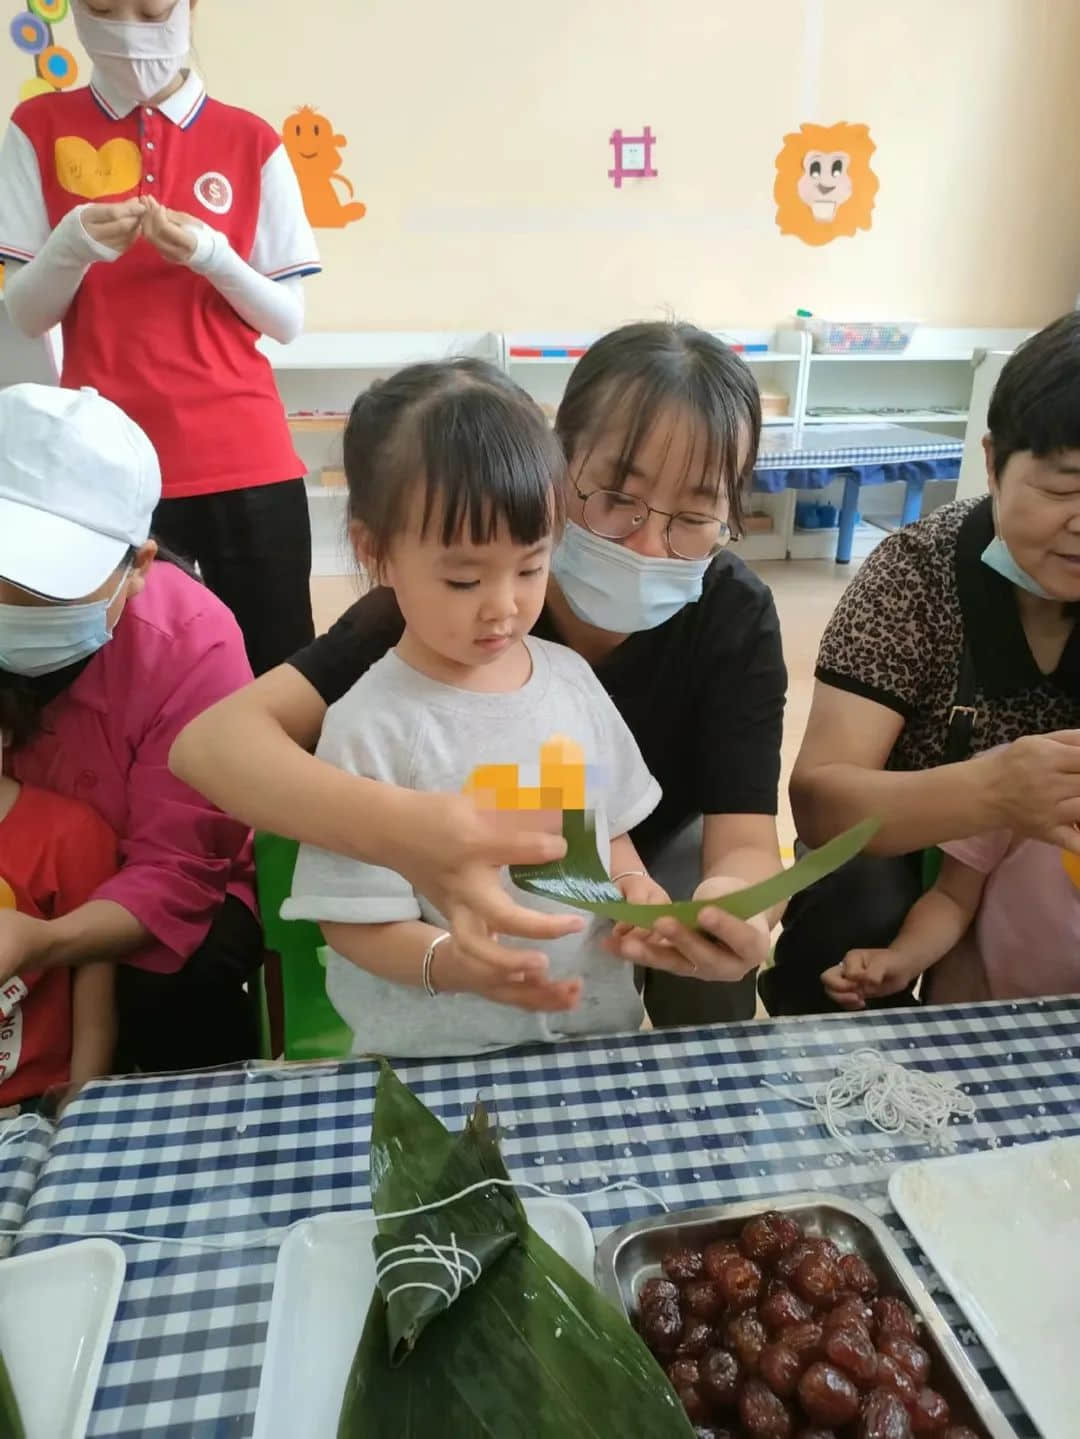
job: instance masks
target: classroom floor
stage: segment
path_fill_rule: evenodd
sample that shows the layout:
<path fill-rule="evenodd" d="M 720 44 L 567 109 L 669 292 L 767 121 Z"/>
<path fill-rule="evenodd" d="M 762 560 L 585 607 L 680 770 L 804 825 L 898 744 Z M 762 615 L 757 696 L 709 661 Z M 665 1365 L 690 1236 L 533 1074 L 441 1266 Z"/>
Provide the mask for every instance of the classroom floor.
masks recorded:
<path fill-rule="evenodd" d="M 763 563 L 754 567 L 773 589 L 781 623 L 789 675 L 788 703 L 783 750 L 783 770 L 779 824 L 781 844 L 788 858 L 795 837 L 787 797 L 787 781 L 798 750 L 807 717 L 813 681 L 813 669 L 821 634 L 842 592 L 857 569 L 857 563 L 845 567 L 818 560 Z M 345 577 L 321 577 L 312 580 L 313 603 L 317 630 L 324 631 L 359 594 L 358 581 Z"/>

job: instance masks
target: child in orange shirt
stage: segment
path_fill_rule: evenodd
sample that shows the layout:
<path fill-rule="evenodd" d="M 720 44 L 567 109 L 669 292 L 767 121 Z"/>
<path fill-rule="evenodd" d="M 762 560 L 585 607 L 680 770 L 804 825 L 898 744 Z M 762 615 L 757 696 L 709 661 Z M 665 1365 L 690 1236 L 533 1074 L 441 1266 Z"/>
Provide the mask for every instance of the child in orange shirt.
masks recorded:
<path fill-rule="evenodd" d="M 118 869 L 117 841 L 111 830 L 92 809 L 78 801 L 35 787 L 22 785 L 0 773 L 0 1107 L 10 1114 L 44 1098 L 43 1109 L 66 1102 L 87 1080 L 110 1072 L 115 1042 L 114 966 L 106 962 L 6 974 L 4 940 L 21 926 L 51 920 L 87 902 L 98 887 Z"/>

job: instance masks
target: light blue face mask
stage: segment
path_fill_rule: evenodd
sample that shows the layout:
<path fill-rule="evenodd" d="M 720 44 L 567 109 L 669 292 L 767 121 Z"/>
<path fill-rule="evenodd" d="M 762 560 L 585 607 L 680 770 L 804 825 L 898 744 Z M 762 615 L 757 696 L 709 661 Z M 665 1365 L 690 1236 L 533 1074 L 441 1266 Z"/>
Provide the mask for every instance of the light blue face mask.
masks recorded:
<path fill-rule="evenodd" d="M 568 521 L 562 538 L 552 557 L 551 571 L 574 614 L 584 622 L 611 633 L 628 634 L 657 627 L 701 596 L 704 576 L 713 557 L 698 560 L 646 557 Z"/>
<path fill-rule="evenodd" d="M 981 556 L 982 562 L 1010 583 L 1042 599 L 1051 599 L 1055 598 L 1025 571 L 1020 567 L 1003 539 L 997 535 L 984 550 Z"/>
<path fill-rule="evenodd" d="M 51 604 L 36 606 L 0 605 L 0 670 L 30 678 L 56 672 L 97 652 L 112 638 L 108 612 L 127 580 L 131 569 L 127 566 L 113 592 L 108 598 L 79 604 Z"/>

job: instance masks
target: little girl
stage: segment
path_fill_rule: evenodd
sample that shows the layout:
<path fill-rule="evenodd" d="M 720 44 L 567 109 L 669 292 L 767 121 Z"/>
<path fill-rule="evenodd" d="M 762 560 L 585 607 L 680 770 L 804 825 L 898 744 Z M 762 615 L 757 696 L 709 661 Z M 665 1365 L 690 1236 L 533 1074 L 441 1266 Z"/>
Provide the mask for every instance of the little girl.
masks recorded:
<path fill-rule="evenodd" d="M 1056 847 L 1000 830 L 944 845 L 942 867 L 936 884 L 916 902 L 891 947 L 883 950 L 854 950 L 822 976 L 826 991 L 834 1001 L 848 1009 L 862 1009 L 867 1000 L 898 993 L 924 974 L 923 999 L 937 1003 L 1020 998 L 1075 992 L 1080 988 L 1080 892 L 1066 867 L 1068 860 Z"/>
<path fill-rule="evenodd" d="M 0 989 L 0 1109 L 10 1112 L 32 1100 L 61 1101 L 90 1079 L 110 1072 L 115 1042 L 114 965 L 93 962 L 76 969 L 61 967 L 15 974 Z M 20 783 L 0 773 L 0 910 L 16 910 L 35 919 L 53 920 L 87 902 L 97 888 L 116 872 L 118 861 L 115 835 L 93 810 L 74 799 Z"/>
<path fill-rule="evenodd" d="M 352 540 L 360 563 L 393 592 L 406 624 L 401 640 L 328 711 L 317 755 L 350 773 L 425 791 L 476 791 L 494 775 L 502 808 L 541 802 L 519 794 L 544 745 L 563 734 L 584 757 L 600 855 L 628 900 L 664 903 L 666 894 L 648 878 L 627 832 L 653 811 L 661 796 L 623 719 L 585 661 L 567 648 L 529 636 L 544 603 L 552 548 L 561 528 L 565 460 L 537 405 L 499 371 L 477 360 L 412 366 L 360 396 L 350 413 L 345 442 Z M 499 1046 L 637 1028 L 643 1012 L 630 965 L 605 951 L 600 942 L 608 927 L 600 923 L 548 945 L 546 955 L 496 973 L 459 950 L 440 914 L 397 873 L 303 845 L 285 915 L 319 922 L 331 951 L 326 982 L 331 1000 L 354 1034 L 354 1050 L 401 1056 L 463 1054 Z M 555 907 L 520 895 L 535 908 Z"/>

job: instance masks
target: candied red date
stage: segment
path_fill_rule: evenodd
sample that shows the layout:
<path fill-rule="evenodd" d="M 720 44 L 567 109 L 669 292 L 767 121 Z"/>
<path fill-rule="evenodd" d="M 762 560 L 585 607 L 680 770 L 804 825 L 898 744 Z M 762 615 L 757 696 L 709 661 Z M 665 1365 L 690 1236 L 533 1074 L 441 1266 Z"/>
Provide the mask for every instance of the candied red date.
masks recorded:
<path fill-rule="evenodd" d="M 829 1360 L 853 1379 L 860 1388 L 869 1388 L 875 1383 L 878 1367 L 878 1356 L 868 1332 L 860 1325 L 851 1324 L 834 1327 L 825 1337 L 825 1354 Z"/>
<path fill-rule="evenodd" d="M 796 1220 L 789 1215 L 777 1212 L 773 1215 L 773 1227 L 779 1241 L 779 1251 L 782 1255 L 803 1239 L 802 1231 Z"/>
<path fill-rule="evenodd" d="M 870 1265 L 859 1255 L 851 1253 L 842 1256 L 839 1265 L 842 1281 L 845 1287 L 865 1298 L 872 1299 L 878 1292 L 878 1279 Z"/>
<path fill-rule="evenodd" d="M 724 1330 L 724 1342 L 726 1347 L 731 1350 L 738 1359 L 743 1368 L 752 1373 L 756 1368 L 760 1354 L 767 1341 L 767 1335 L 764 1326 L 758 1317 L 751 1313 L 742 1313 L 729 1320 Z"/>
<path fill-rule="evenodd" d="M 837 1439 L 833 1430 L 816 1427 L 800 1429 L 794 1439 Z"/>
<path fill-rule="evenodd" d="M 818 1253 L 838 1264 L 842 1256 L 839 1248 L 833 1240 L 823 1236 L 809 1237 L 808 1241 L 813 1251 Z"/>
<path fill-rule="evenodd" d="M 805 1239 L 799 1239 L 789 1248 L 783 1252 L 773 1265 L 774 1273 L 783 1280 L 789 1281 L 799 1263 L 809 1254 L 813 1252 L 810 1242 Z"/>
<path fill-rule="evenodd" d="M 657 1354 L 669 1354 L 674 1352 L 680 1342 L 683 1326 L 683 1319 L 678 1305 L 672 1300 L 662 1300 L 642 1313 L 639 1322 L 640 1333 L 646 1344 Z"/>
<path fill-rule="evenodd" d="M 762 1265 L 767 1265 L 791 1245 L 784 1243 L 785 1234 L 783 1217 L 774 1210 L 749 1220 L 742 1230 L 739 1241 L 742 1254 Z"/>
<path fill-rule="evenodd" d="M 714 1407 L 721 1410 L 732 1408 L 736 1405 L 742 1374 L 740 1365 L 734 1354 L 722 1349 L 715 1349 L 705 1355 L 698 1365 L 698 1386 L 700 1391 Z"/>
<path fill-rule="evenodd" d="M 711 1279 L 719 1279 L 727 1263 L 732 1259 L 740 1256 L 740 1252 L 737 1242 L 733 1240 L 721 1240 L 710 1244 L 705 1249 L 703 1255 L 704 1270 Z"/>
<path fill-rule="evenodd" d="M 725 1295 L 718 1282 L 710 1279 L 703 1279 L 690 1282 L 682 1287 L 681 1301 L 683 1311 L 710 1322 L 721 1317 L 727 1306 Z"/>
<path fill-rule="evenodd" d="M 824 1332 L 820 1323 L 810 1320 L 787 1326 L 780 1330 L 777 1339 L 799 1355 L 801 1362 L 805 1365 L 822 1357 Z"/>
<path fill-rule="evenodd" d="M 869 1330 L 872 1324 L 872 1312 L 869 1306 L 857 1295 L 848 1295 L 839 1300 L 824 1319 L 824 1326 L 826 1330 L 855 1323 Z"/>
<path fill-rule="evenodd" d="M 895 1394 L 883 1389 L 876 1389 L 865 1398 L 856 1433 L 858 1439 L 913 1439 L 913 1432 L 907 1410 Z"/>
<path fill-rule="evenodd" d="M 914 1340 L 918 1337 L 918 1323 L 912 1310 L 900 1299 L 893 1297 L 875 1299 L 872 1306 L 876 1337 L 880 1340 L 884 1335 L 892 1333 L 901 1335 Z"/>
<path fill-rule="evenodd" d="M 908 1373 L 889 1355 L 879 1354 L 875 1381 L 876 1387 L 887 1390 L 897 1396 L 909 1410 L 914 1404 L 918 1395 L 918 1388 Z"/>
<path fill-rule="evenodd" d="M 676 1387 L 676 1392 L 689 1420 L 693 1423 L 705 1420 L 709 1413 L 708 1406 L 695 1385 L 681 1385 Z"/>
<path fill-rule="evenodd" d="M 734 1310 L 744 1310 L 755 1304 L 759 1297 L 762 1284 L 762 1271 L 752 1260 L 741 1257 L 731 1260 L 724 1268 L 717 1282 L 729 1307 Z"/>
<path fill-rule="evenodd" d="M 639 1308 L 644 1309 L 663 1300 L 677 1300 L 679 1294 L 678 1287 L 670 1280 L 663 1277 L 656 1276 L 648 1279 L 643 1283 L 638 1293 L 637 1300 Z"/>
<path fill-rule="evenodd" d="M 914 1382 L 920 1386 L 925 1385 L 930 1373 L 931 1363 L 930 1357 L 926 1350 L 912 1340 L 903 1335 L 895 1333 L 887 1333 L 880 1339 L 879 1348 L 881 1353 L 891 1358 L 910 1375 Z"/>
<path fill-rule="evenodd" d="M 752 1378 L 745 1383 L 739 1398 L 739 1413 L 744 1429 L 751 1439 L 790 1439 L 794 1427 L 791 1412 L 781 1398 L 777 1397 L 760 1379 Z"/>
<path fill-rule="evenodd" d="M 798 1354 L 780 1342 L 772 1342 L 763 1348 L 759 1358 L 758 1371 L 761 1378 L 777 1396 L 786 1399 L 794 1395 L 803 1366 Z"/>
<path fill-rule="evenodd" d="M 660 1264 L 668 1279 L 680 1285 L 701 1277 L 705 1269 L 701 1252 L 688 1247 L 670 1252 L 664 1256 Z"/>
<path fill-rule="evenodd" d="M 798 1294 L 816 1308 L 830 1308 L 834 1304 L 836 1296 L 841 1287 L 840 1272 L 837 1263 L 826 1254 L 818 1251 L 807 1255 L 799 1264 L 792 1277 L 792 1286 Z"/>
<path fill-rule="evenodd" d="M 798 1387 L 799 1399 L 808 1417 L 815 1423 L 831 1426 L 842 1426 L 855 1418 L 859 1409 L 859 1396 L 856 1387 L 849 1377 L 834 1366 L 823 1362 L 819 1362 L 810 1366 L 803 1374 Z"/>
<path fill-rule="evenodd" d="M 704 1321 L 691 1316 L 685 1319 L 682 1333 L 677 1351 L 680 1356 L 698 1358 L 715 1345 L 716 1337 L 713 1327 Z"/>
<path fill-rule="evenodd" d="M 811 1307 L 789 1289 L 782 1287 L 768 1297 L 760 1307 L 759 1314 L 768 1329 L 774 1333 L 786 1326 L 809 1320 L 813 1312 Z"/>
<path fill-rule="evenodd" d="M 912 1429 L 916 1435 L 940 1435 L 948 1426 L 950 1418 L 950 1410 L 947 1402 L 936 1390 L 925 1387 L 919 1391 L 915 1402 L 910 1411 Z"/>
<path fill-rule="evenodd" d="M 678 1357 L 668 1365 L 666 1371 L 669 1381 L 677 1388 L 683 1385 L 697 1385 L 699 1376 L 698 1363 L 693 1359 L 685 1357 Z"/>

